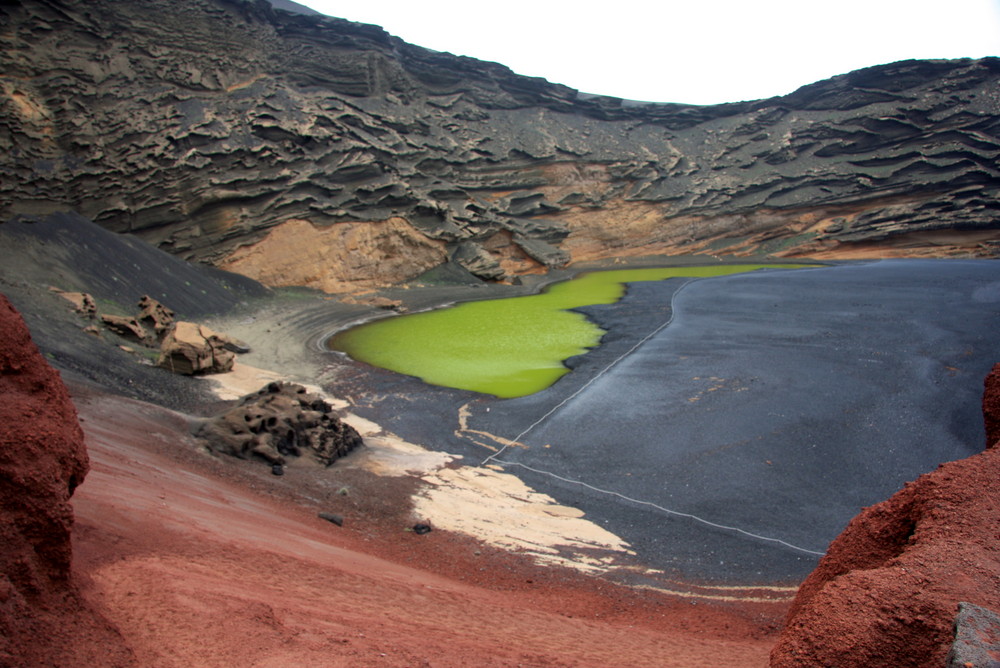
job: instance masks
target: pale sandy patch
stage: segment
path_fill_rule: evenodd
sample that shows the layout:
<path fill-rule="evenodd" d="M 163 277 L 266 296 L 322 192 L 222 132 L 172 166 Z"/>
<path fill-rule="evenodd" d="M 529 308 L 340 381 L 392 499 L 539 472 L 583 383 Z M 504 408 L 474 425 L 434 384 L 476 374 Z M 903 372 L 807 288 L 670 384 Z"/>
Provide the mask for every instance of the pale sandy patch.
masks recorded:
<path fill-rule="evenodd" d="M 236 362 L 230 372 L 205 376 L 195 376 L 200 380 L 208 382 L 216 396 L 223 400 L 233 400 L 252 393 L 256 392 L 271 382 L 284 381 L 288 378 L 279 373 L 251 366 Z"/>
<path fill-rule="evenodd" d="M 363 436 L 366 447 L 353 456 L 351 463 L 381 476 L 424 475 L 438 470 L 459 457 L 438 451 L 433 451 L 405 441 L 391 434 Z M 344 420 L 350 424 L 351 415 Z"/>
<path fill-rule="evenodd" d="M 346 412 L 341 419 L 356 429 L 363 438 L 366 447 L 355 451 L 341 464 L 359 467 L 381 476 L 418 475 L 427 485 L 414 499 L 416 515 L 430 520 L 435 528 L 464 533 L 497 547 L 527 553 L 540 563 L 563 565 L 595 574 L 611 568 L 615 553 L 629 553 L 628 544 L 620 538 L 584 518 L 584 513 L 578 509 L 557 504 L 554 499 L 530 488 L 514 475 L 487 468 L 466 466 L 445 468 L 461 457 L 410 443 L 384 430 L 377 423 Z M 279 373 L 238 363 L 230 373 L 205 377 L 218 397 L 225 400 L 235 399 L 258 390 L 271 382 L 290 379 Z M 349 406 L 346 402 L 327 395 L 318 387 L 306 385 L 307 390 L 321 396 L 335 407 L 343 410 Z"/>
<path fill-rule="evenodd" d="M 578 509 L 559 505 L 549 496 L 533 490 L 514 475 L 476 467 L 462 467 L 455 469 L 443 469 L 422 477 L 430 485 L 415 497 L 415 510 L 418 515 L 431 519 L 435 527 L 468 534 L 494 546 L 528 553 L 541 563 L 557 564 L 592 572 L 607 571 L 612 565 L 613 555 L 594 557 L 597 552 L 630 553 L 628 544 L 620 538 L 584 518 L 584 513 Z"/>
<path fill-rule="evenodd" d="M 234 400 L 246 395 L 256 392 L 272 382 L 289 382 L 301 385 L 310 393 L 321 397 L 335 409 L 342 410 L 348 406 L 347 401 L 328 395 L 321 387 L 293 379 L 288 375 L 236 362 L 230 372 L 205 376 L 194 376 L 200 380 L 209 382 L 213 393 L 221 400 Z M 357 429 L 361 435 L 365 435 L 354 422 L 374 424 L 360 417 L 352 416 L 349 423 Z M 375 425 L 377 431 L 381 430 Z"/>

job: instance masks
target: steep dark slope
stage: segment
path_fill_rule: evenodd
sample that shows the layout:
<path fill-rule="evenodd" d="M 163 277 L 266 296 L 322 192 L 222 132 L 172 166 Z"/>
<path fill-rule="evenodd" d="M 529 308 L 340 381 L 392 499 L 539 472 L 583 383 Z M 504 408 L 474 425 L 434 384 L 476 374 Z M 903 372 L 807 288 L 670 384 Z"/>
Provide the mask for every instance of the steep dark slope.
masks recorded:
<path fill-rule="evenodd" d="M 592 95 L 514 73 L 502 66 L 411 46 L 373 26 L 277 10 L 263 0 L 96 0 L 87 3 L 29 0 L 0 6 L 0 152 L 0 218 L 72 208 L 113 231 L 129 231 L 187 259 L 211 262 L 275 284 L 303 283 L 335 291 L 406 279 L 451 258 L 488 279 L 578 260 L 666 252 L 813 254 L 996 254 L 1000 60 L 910 61 L 862 70 L 814 84 L 781 98 L 725 105 L 643 104 Z"/>

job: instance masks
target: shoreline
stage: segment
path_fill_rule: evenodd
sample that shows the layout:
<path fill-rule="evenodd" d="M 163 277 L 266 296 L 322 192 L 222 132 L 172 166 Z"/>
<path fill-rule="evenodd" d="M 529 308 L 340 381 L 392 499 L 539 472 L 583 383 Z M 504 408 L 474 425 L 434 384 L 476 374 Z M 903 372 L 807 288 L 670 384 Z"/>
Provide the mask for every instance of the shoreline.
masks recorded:
<path fill-rule="evenodd" d="M 767 420 L 768 412 L 737 412 L 738 420 L 749 420 L 747 429 L 763 430 L 755 437 L 761 444 L 727 445 L 733 437 L 722 433 L 713 437 L 719 439 L 720 447 L 746 450 L 748 455 L 764 445 L 776 451 L 758 455 L 750 470 L 756 471 L 763 461 L 765 467 L 758 472 L 768 481 L 758 489 L 742 492 L 760 501 L 770 491 L 782 490 L 783 478 L 773 478 L 779 471 L 772 472 L 766 461 L 791 461 L 796 455 L 782 451 L 783 441 L 768 436 L 772 430 L 782 433 L 786 428 L 793 431 L 793 443 L 801 438 L 819 439 L 823 443 L 834 441 L 841 430 L 846 429 L 851 447 L 864 447 L 862 425 L 850 422 L 842 426 L 835 407 L 845 401 L 844 410 L 881 410 L 882 405 L 890 412 L 871 419 L 888 429 L 894 425 L 889 404 L 874 390 L 889 381 L 878 375 L 878 368 L 863 366 L 867 358 L 887 354 L 867 352 L 870 345 L 887 346 L 885 350 L 909 349 L 904 344 L 907 333 L 891 326 L 879 331 L 877 338 L 868 339 L 865 330 L 839 321 L 829 321 L 837 313 L 861 309 L 858 315 L 866 324 L 886 321 L 878 310 L 869 312 L 863 309 L 879 308 L 881 291 L 896 285 L 891 277 L 901 271 L 905 284 L 919 291 L 928 280 L 923 274 L 929 269 L 945 276 L 979 266 L 988 275 L 992 265 L 984 261 L 943 261 L 901 260 L 880 263 L 828 263 L 804 273 L 824 272 L 847 280 L 847 292 L 827 294 L 826 291 L 804 300 L 792 292 L 777 292 L 770 298 L 776 304 L 802 302 L 802 308 L 814 310 L 822 304 L 844 302 L 833 314 L 822 309 L 804 320 L 791 312 L 772 322 L 774 315 L 752 309 L 740 315 L 736 328 L 727 331 L 725 341 L 716 351 L 699 352 L 703 359 L 713 359 L 718 351 L 743 351 L 743 328 L 756 332 L 760 327 L 781 338 L 792 336 L 793 345 L 800 346 L 797 332 L 816 330 L 808 336 L 815 339 L 817 350 L 827 350 L 835 358 L 823 363 L 829 365 L 830 383 L 802 392 L 800 396 L 783 397 L 781 401 L 795 407 L 788 416 L 772 425 Z M 632 303 L 587 307 L 602 329 L 609 329 L 602 319 L 614 326 L 600 346 L 570 360 L 568 366 L 575 371 L 563 377 L 552 387 L 530 396 L 503 401 L 484 395 L 427 385 L 416 379 L 346 361 L 346 375 L 331 379 L 334 390 L 350 395 L 355 403 L 355 410 L 415 443 L 436 443 L 436 448 L 463 455 L 479 463 L 513 440 L 525 425 L 531 425 L 573 394 L 595 374 L 661 324 L 666 316 L 658 305 L 663 303 L 665 289 L 654 284 L 635 283 Z M 736 365 L 724 373 L 708 372 L 702 365 L 682 371 L 675 390 L 677 394 L 663 408 L 663 415 L 655 418 L 649 427 L 623 422 L 626 433 L 638 428 L 654 442 L 679 428 L 676 437 L 681 443 L 699 443 L 705 439 L 701 434 L 709 426 L 717 430 L 726 426 L 712 411 L 744 411 L 739 402 L 730 407 L 728 402 L 749 400 L 764 391 L 762 397 L 795 387 L 813 374 L 811 356 L 802 359 L 800 368 L 786 379 L 755 385 L 753 377 L 746 377 L 743 361 L 733 360 Z M 890 468 L 893 474 L 871 481 L 872 488 L 845 483 L 850 493 L 857 495 L 857 501 L 845 500 L 831 504 L 830 517 L 823 520 L 826 527 L 811 534 L 787 513 L 777 510 L 765 512 L 775 519 L 727 517 L 731 513 L 724 505 L 707 513 L 684 508 L 684 495 L 656 503 L 680 511 L 820 552 L 861 505 L 869 505 L 890 496 L 897 486 L 934 467 L 936 464 L 962 455 L 955 434 L 941 439 L 946 452 L 956 454 L 922 455 L 923 463 L 903 461 Z M 560 434 L 574 434 L 577 440 L 585 444 L 603 434 L 606 444 L 622 440 L 607 429 L 614 421 L 591 424 L 614 396 L 614 393 L 599 401 L 582 395 L 560 410 L 561 415 L 577 404 L 590 407 L 579 415 L 578 423 L 590 425 L 588 428 L 579 428 L 564 417 L 556 422 L 561 426 L 555 430 L 550 423 L 532 433 L 504 456 L 516 455 L 515 460 L 531 464 L 533 458 L 554 462 L 540 468 L 644 500 L 656 500 L 652 482 L 639 482 L 638 473 L 650 467 L 631 462 L 633 477 L 615 483 L 605 469 L 615 470 L 617 455 L 609 463 L 607 447 L 593 444 L 594 451 L 583 459 L 585 468 L 570 475 L 561 470 L 572 465 L 573 458 L 561 458 L 557 451 L 573 447 Z M 710 568 L 705 575 L 684 576 L 679 579 L 704 582 L 719 579 L 729 583 L 749 583 L 747 578 L 761 577 L 755 583 L 774 582 L 776 577 L 785 584 L 796 582 L 812 570 L 816 558 L 789 552 L 787 555 L 754 544 L 744 545 L 741 538 L 712 537 L 705 551 L 724 549 L 726 554 L 733 554 L 731 567 L 729 557 L 724 569 Z M 587 518 L 598 518 L 598 524 L 614 530 L 614 526 L 637 526 L 620 537 L 634 545 L 634 541 L 647 541 L 645 551 L 655 555 L 656 514 L 639 514 L 641 525 L 627 509 L 613 508 L 582 490 L 575 490 L 565 484 L 522 471 L 508 469 L 537 489 L 551 493 L 561 505 L 578 505 L 586 511 Z M 698 283 L 698 294 L 712 294 L 710 303 L 727 296 L 722 285 L 771 284 L 777 290 L 784 279 L 775 279 L 778 273 L 756 272 L 739 276 L 755 278 L 724 277 Z M 765 345 L 767 339 L 755 339 L 752 348 L 739 353 L 747 361 L 762 353 L 767 360 L 776 353 L 779 364 L 754 370 L 750 373 L 762 378 L 781 368 L 786 355 L 780 352 L 770 352 Z M 870 380 L 858 388 L 858 397 L 871 395 L 865 408 L 855 407 L 851 393 L 840 395 L 831 389 L 844 382 L 843 378 L 866 377 Z M 910 403 L 923 403 L 926 395 L 939 389 L 906 376 L 899 391 L 905 391 Z M 680 540 L 693 546 L 707 538 L 702 531 L 683 527 L 683 523 L 672 522 L 670 531 L 688 537 Z M 919 373 L 905 354 L 890 362 L 901 365 L 901 374 Z M 858 362 L 836 356 L 839 346 L 858 349 Z M 940 359 L 945 368 L 966 368 L 971 360 Z M 865 276 L 885 276 L 890 281 L 884 289 L 869 283 Z M 739 568 L 737 555 L 748 549 L 757 555 Z M 935 285 L 935 291 L 951 284 L 955 289 L 964 290 L 965 281 L 948 282 L 950 279 Z M 817 427 L 799 432 L 818 413 L 824 420 Z M 614 415 L 629 415 L 634 407 L 622 406 L 611 411 Z M 816 289 L 823 287 L 819 275 L 804 281 Z M 809 404 L 808 396 L 824 396 L 822 407 Z M 657 338 L 674 339 L 679 332 L 672 327 Z M 952 388 L 956 397 L 972 391 L 964 386 Z M 950 375 L 941 386 L 953 384 L 964 377 Z M 700 558 L 696 549 L 679 550 L 688 555 L 686 558 Z M 901 294 L 901 305 L 913 298 L 912 290 Z M 951 398 L 948 405 L 956 404 L 955 410 L 965 410 L 964 404 Z M 688 306 L 704 297 L 687 297 L 683 300 Z M 705 333 L 719 330 L 716 324 L 706 325 Z M 627 489 L 640 485 L 646 491 L 630 493 Z M 591 387 L 586 394 L 592 397 L 602 396 Z M 813 463 L 803 463 L 803 471 L 812 471 Z M 925 429 L 932 430 L 933 421 L 926 418 Z M 651 444 L 639 439 L 644 452 Z M 783 333 L 785 324 L 791 325 L 791 331 Z M 620 324 L 626 320 L 632 322 L 623 329 Z M 663 454 L 650 455 L 657 462 Z M 782 426 L 787 419 L 792 421 L 789 427 Z M 780 475 L 790 475 L 783 466 Z M 969 425 L 978 425 L 978 420 L 970 420 Z M 722 292 L 708 286 L 715 283 Z M 600 485 L 593 478 L 606 479 Z M 689 343 L 697 346 L 697 336 Z M 642 365 L 631 367 L 636 373 Z M 920 367 L 920 360 L 911 360 Z"/>
<path fill-rule="evenodd" d="M 470 521 L 475 505 L 469 501 L 457 502 L 483 481 L 483 476 L 493 476 L 493 485 L 502 490 L 499 495 L 509 500 L 538 495 L 536 490 L 524 487 L 523 478 L 513 471 L 490 471 L 478 464 L 479 459 L 453 447 L 425 449 L 426 441 L 397 437 L 391 424 L 383 424 L 349 407 L 350 392 L 339 392 L 338 376 L 346 370 L 369 366 L 341 353 L 321 348 L 330 330 L 329 317 L 340 327 L 380 316 L 378 307 L 336 302 L 318 293 L 297 308 L 295 300 L 283 299 L 280 291 L 260 308 L 207 323 L 250 344 L 251 354 L 240 356 L 236 365 L 270 369 L 265 378 L 282 378 L 322 388 L 326 396 L 335 400 L 348 422 L 357 421 L 367 430 L 366 442 L 376 439 L 374 459 L 393 459 L 393 448 L 422 448 L 430 452 L 448 452 L 453 461 L 443 470 L 450 471 L 445 482 L 438 471 L 424 469 L 416 474 L 425 492 L 415 494 L 414 502 L 428 510 L 436 507 L 442 516 L 450 513 L 452 506 L 466 508 L 465 517 L 450 520 L 449 527 L 506 549 L 525 550 L 540 562 L 552 561 L 552 554 L 561 554 L 554 562 L 588 572 L 619 573 L 612 581 L 656 588 L 658 582 L 639 576 L 627 543 L 619 538 L 592 538 L 606 534 L 595 524 L 591 530 L 579 511 L 568 509 L 549 497 L 537 496 L 541 503 L 516 503 L 505 511 L 524 519 L 506 522 L 508 526 L 525 525 L 544 516 L 560 517 L 564 528 L 560 536 L 559 523 L 545 536 L 528 539 L 505 535 L 497 514 L 478 514 L 478 520 Z M 484 287 L 438 286 L 429 288 L 397 287 L 377 292 L 378 297 L 407 300 L 403 304 L 418 305 L 423 311 L 483 299 Z M 552 285 L 590 271 L 629 268 L 622 263 L 608 263 L 612 265 L 577 267 L 554 276 L 548 275 L 529 286 L 489 286 L 492 299 L 539 293 Z M 417 379 L 406 378 L 403 397 L 420 390 L 481 399 L 490 403 L 492 397 L 426 385 Z M 723 264 L 747 264 L 746 259 L 711 263 L 700 261 L 670 262 L 659 257 L 643 266 L 697 266 Z M 564 553 L 571 546 L 580 551 L 579 535 L 591 535 L 597 561 L 588 554 L 593 548 L 583 549 L 575 558 Z M 361 373 L 371 378 L 399 375 L 371 368 Z M 288 323 L 289 331 L 282 331 L 269 323 Z M 283 349 L 279 355 L 267 354 L 276 350 L 276 340 Z M 301 355 L 293 356 L 296 338 Z M 700 586 L 694 579 L 684 587 Z M 684 588 L 672 592 L 687 596 Z M 563 364 L 572 370 L 580 364 Z M 273 359 L 282 359 L 281 365 L 274 365 Z M 275 366 L 282 368 L 280 373 L 272 371 Z M 439 498 L 436 506 L 429 500 Z"/>

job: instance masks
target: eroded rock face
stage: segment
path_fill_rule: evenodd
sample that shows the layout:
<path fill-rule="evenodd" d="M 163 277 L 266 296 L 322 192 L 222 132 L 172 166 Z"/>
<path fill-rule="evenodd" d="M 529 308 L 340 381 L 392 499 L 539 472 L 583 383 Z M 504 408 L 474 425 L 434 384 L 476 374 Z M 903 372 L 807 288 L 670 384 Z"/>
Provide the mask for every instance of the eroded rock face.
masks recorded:
<path fill-rule="evenodd" d="M 100 320 L 109 330 L 130 341 L 144 345 L 151 345 L 156 342 L 156 338 L 154 334 L 146 329 L 140 322 L 138 318 L 129 316 L 121 316 L 110 314 L 100 314 Z"/>
<path fill-rule="evenodd" d="M 45 361 L 33 343 L 25 324 L 4 295 L 0 295 L 0 490 L 0 666 L 54 665 L 82 666 L 95 661 L 107 665 L 130 665 L 130 655 L 115 632 L 80 600 L 71 579 L 71 531 L 74 519 L 69 499 L 88 471 L 89 463 L 76 411 L 58 374 Z M 103 645 L 99 657 L 94 655 L 94 644 Z"/>
<path fill-rule="evenodd" d="M 1000 543 L 995 532 L 1000 511 L 1000 447 L 991 447 L 982 453 L 966 459 L 947 463 L 911 483 L 889 500 L 863 510 L 833 542 L 817 568 L 802 585 L 791 608 L 785 628 L 770 658 L 773 668 L 820 666 L 943 666 L 954 638 L 953 624 L 961 601 L 993 610 L 1000 610 Z M 987 382 L 984 405 L 996 406 L 1000 395 L 996 367 Z"/>
<path fill-rule="evenodd" d="M 983 408 L 986 436 L 986 448 L 995 447 L 1000 439 L 1000 364 L 996 364 L 986 378 L 984 382 Z"/>
<path fill-rule="evenodd" d="M 326 467 L 363 443 L 356 431 L 337 417 L 328 403 L 299 385 L 275 382 L 269 384 L 256 393 L 243 397 L 238 406 L 208 422 L 197 433 L 214 451 L 246 459 L 255 456 L 273 465 L 283 465 L 288 457 L 298 457 L 308 454 Z"/>
<path fill-rule="evenodd" d="M 161 339 L 170 329 L 174 323 L 175 312 L 168 308 L 158 301 L 148 295 L 144 295 L 137 304 L 140 310 L 136 320 L 147 329 L 152 331 L 154 335 L 157 339 Z"/>
<path fill-rule="evenodd" d="M 71 207 L 110 229 L 132 232 L 186 258 L 227 266 L 277 284 L 304 282 L 335 291 L 411 279 L 436 261 L 454 260 L 489 279 L 584 259 L 633 254 L 694 252 L 838 255 L 996 255 L 1000 130 L 996 97 L 1000 60 L 910 61 L 866 69 L 814 84 L 782 98 L 712 106 L 638 103 L 591 95 L 515 74 L 503 66 L 421 49 L 393 38 L 377 27 L 275 10 L 264 1 L 188 0 L 94 0 L 78 7 L 51 0 L 0 7 L 1 64 L 5 74 L 0 91 L 0 219 Z M 318 240 L 314 252 L 270 276 L 264 274 L 282 251 L 268 237 L 306 224 Z M 330 255 L 359 265 L 343 273 Z"/>
<path fill-rule="evenodd" d="M 203 325 L 179 320 L 165 334 L 160 347 L 160 355 L 156 365 L 178 374 L 187 375 L 224 373 L 232 370 L 235 360 L 235 355 L 231 348 L 237 343 Z"/>
<path fill-rule="evenodd" d="M 3 513 L 0 523 L 4 548 L 0 555 L 0 567 L 8 592 L 32 593 L 68 582 L 71 557 L 70 534 L 73 518 L 69 500 L 74 490 L 83 480 L 89 467 L 83 436 L 71 401 L 56 372 L 45 362 L 30 338 L 27 328 L 7 299 L 0 294 L 0 407 L 0 446 L 2 473 L 0 477 L 0 497 Z"/>

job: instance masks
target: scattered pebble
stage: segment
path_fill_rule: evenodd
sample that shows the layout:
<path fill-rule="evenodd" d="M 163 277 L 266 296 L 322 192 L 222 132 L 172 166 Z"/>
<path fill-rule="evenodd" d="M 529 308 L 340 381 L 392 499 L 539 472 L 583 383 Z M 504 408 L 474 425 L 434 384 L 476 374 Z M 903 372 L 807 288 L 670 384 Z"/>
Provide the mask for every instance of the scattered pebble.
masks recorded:
<path fill-rule="evenodd" d="M 325 512 L 321 512 L 317 514 L 319 518 L 326 520 L 338 526 L 343 526 L 343 517 L 339 515 Z"/>

